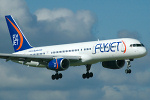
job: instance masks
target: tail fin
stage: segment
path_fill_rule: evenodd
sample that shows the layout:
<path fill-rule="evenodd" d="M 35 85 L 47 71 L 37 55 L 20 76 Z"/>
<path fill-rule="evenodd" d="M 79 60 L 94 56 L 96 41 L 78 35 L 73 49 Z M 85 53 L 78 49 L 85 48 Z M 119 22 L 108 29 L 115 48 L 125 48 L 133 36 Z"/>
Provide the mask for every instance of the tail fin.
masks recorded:
<path fill-rule="evenodd" d="M 25 50 L 33 47 L 29 44 L 29 42 L 28 41 L 19 27 L 11 15 L 7 15 L 9 16 L 5 16 L 7 24 L 10 34 L 12 42 L 14 49 L 15 53 L 16 52 L 20 51 Z"/>

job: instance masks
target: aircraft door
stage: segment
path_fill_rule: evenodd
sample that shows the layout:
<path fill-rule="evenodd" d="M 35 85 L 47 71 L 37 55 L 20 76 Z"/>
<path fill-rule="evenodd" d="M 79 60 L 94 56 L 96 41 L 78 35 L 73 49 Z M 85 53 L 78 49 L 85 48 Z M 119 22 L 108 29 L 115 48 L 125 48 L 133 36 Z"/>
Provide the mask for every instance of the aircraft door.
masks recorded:
<path fill-rule="evenodd" d="M 97 44 L 93 45 L 92 50 L 92 54 L 96 54 L 95 49 L 95 45 Z"/>

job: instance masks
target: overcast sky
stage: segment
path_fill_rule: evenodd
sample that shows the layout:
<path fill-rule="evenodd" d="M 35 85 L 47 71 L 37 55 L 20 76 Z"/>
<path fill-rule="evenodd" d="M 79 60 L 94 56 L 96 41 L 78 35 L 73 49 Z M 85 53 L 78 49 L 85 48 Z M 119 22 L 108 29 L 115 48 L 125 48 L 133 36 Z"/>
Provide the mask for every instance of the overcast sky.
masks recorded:
<path fill-rule="evenodd" d="M 150 51 L 150 6 L 150 1 L 148 0 L 89 0 L 0 0 L 0 53 L 14 53 L 12 46 L 8 30 L 4 16 L 7 15 L 12 15 L 22 30 L 28 40 L 32 46 L 43 46 L 59 44 L 91 41 L 99 39 L 109 39 L 127 37 L 135 38 L 141 41 L 146 47 L 149 53 Z M 50 70 L 38 68 L 28 67 L 11 62 L 5 62 L 5 60 L 0 59 L 0 100 L 59 100 L 57 99 L 64 100 L 122 100 L 148 100 L 150 97 L 149 92 L 150 93 L 150 54 L 142 58 L 136 59 L 131 64 L 132 74 L 128 75 L 125 74 L 126 64 L 122 69 L 118 70 L 114 70 L 108 69 L 102 67 L 101 63 L 93 64 L 91 70 L 94 74 L 94 77 L 88 80 L 82 80 L 82 74 L 86 72 L 85 66 L 71 67 L 64 71 L 62 73 L 64 77 L 57 81 L 51 81 L 51 75 L 56 73 Z"/>

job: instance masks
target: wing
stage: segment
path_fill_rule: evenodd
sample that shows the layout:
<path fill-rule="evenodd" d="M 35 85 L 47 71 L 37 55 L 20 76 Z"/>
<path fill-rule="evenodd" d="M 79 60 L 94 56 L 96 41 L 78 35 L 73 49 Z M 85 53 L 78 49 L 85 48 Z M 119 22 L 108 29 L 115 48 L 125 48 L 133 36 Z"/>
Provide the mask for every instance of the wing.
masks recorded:
<path fill-rule="evenodd" d="M 67 60 L 73 61 L 77 61 L 81 60 L 81 57 L 79 56 L 60 56 L 46 55 L 33 55 L 19 54 L 5 54 L 1 53 L 3 54 L 0 53 L 0 58 L 2 59 L 6 59 L 6 61 L 10 61 L 8 60 L 15 61 L 23 61 L 23 64 L 26 64 L 27 62 L 36 61 L 34 62 L 39 62 L 41 64 L 46 64 L 53 59 L 60 58 L 69 59 Z"/>

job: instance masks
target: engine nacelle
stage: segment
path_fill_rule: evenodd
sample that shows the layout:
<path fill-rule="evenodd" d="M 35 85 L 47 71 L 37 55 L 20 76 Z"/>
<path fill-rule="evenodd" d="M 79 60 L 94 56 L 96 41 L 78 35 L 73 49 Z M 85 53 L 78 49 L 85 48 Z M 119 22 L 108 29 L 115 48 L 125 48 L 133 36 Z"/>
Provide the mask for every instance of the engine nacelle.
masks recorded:
<path fill-rule="evenodd" d="M 102 62 L 102 66 L 105 68 L 114 69 L 119 69 L 123 67 L 125 63 L 125 60 L 118 60 L 114 61 L 106 61 Z"/>
<path fill-rule="evenodd" d="M 68 59 L 60 58 L 58 59 L 54 59 L 49 62 L 47 68 L 51 70 L 53 70 L 60 71 L 65 70 L 69 67 L 70 63 Z"/>

